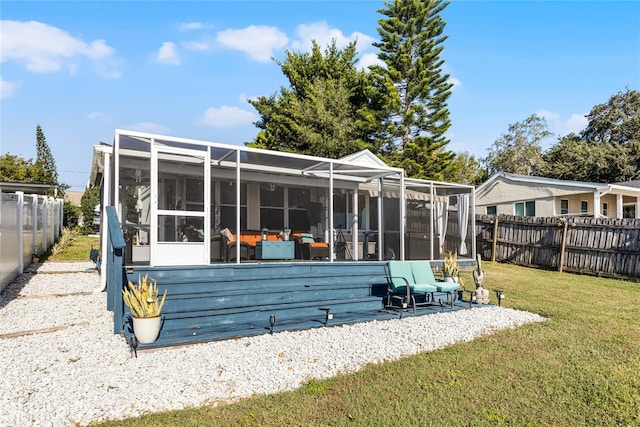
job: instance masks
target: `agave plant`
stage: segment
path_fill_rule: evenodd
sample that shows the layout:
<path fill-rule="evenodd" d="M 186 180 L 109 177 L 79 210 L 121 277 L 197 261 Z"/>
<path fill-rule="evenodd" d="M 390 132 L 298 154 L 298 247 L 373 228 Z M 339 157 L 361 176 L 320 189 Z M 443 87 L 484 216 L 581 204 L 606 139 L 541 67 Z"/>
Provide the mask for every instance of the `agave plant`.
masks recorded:
<path fill-rule="evenodd" d="M 448 252 L 444 259 L 442 267 L 444 276 L 454 277 L 458 277 L 460 271 L 459 266 L 457 260 L 457 252 Z"/>
<path fill-rule="evenodd" d="M 129 308 L 133 316 L 140 318 L 156 317 L 160 315 L 167 293 L 166 288 L 160 302 L 158 302 L 158 292 L 156 280 L 152 279 L 148 274 L 138 279 L 140 280 L 135 284 L 129 281 L 127 285 L 122 291 L 124 302 Z"/>

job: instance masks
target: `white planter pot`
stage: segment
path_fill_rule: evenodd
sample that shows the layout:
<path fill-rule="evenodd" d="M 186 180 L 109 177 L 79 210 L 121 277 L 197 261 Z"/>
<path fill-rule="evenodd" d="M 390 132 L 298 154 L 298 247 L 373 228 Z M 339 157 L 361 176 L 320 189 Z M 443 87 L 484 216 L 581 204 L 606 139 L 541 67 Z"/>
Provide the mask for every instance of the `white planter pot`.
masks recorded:
<path fill-rule="evenodd" d="M 155 317 L 145 318 L 139 318 L 133 317 L 133 330 L 136 338 L 139 343 L 150 343 L 155 341 L 158 337 L 161 325 L 161 319 L 160 315 Z"/>

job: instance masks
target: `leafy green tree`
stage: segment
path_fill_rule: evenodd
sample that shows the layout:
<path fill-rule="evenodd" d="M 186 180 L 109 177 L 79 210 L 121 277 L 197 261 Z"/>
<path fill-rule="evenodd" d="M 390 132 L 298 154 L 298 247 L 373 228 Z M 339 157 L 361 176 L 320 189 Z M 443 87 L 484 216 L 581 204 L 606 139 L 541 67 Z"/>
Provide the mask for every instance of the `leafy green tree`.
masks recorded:
<path fill-rule="evenodd" d="M 38 123 L 36 130 L 36 157 L 35 165 L 36 176 L 33 178 L 35 183 L 58 185 L 58 173 L 56 167 L 55 160 L 48 145 L 43 131 L 40 125 Z"/>
<path fill-rule="evenodd" d="M 586 128 L 580 135 L 583 140 L 595 142 L 600 142 L 618 144 L 623 144 L 630 141 L 640 141 L 640 92 L 633 90 L 627 88 L 625 92 L 619 92 L 611 97 L 607 103 L 597 105 L 587 114 L 588 124 Z"/>
<path fill-rule="evenodd" d="M 79 219 L 82 213 L 81 208 L 75 205 L 69 201 L 64 201 L 63 208 L 63 226 L 68 228 L 75 229 L 79 223 Z"/>
<path fill-rule="evenodd" d="M 83 194 L 81 200 L 81 208 L 83 220 L 83 226 L 82 230 L 83 234 L 90 234 L 93 230 L 93 218 L 94 210 L 95 206 L 100 203 L 100 187 L 96 186 L 86 190 Z"/>
<path fill-rule="evenodd" d="M 545 119 L 534 114 L 521 122 L 510 124 L 508 132 L 496 140 L 488 150 L 488 155 L 484 162 L 490 175 L 500 171 L 525 175 L 537 175 L 546 168 L 542 154 L 541 142 L 552 135 L 548 130 L 547 124 Z"/>
<path fill-rule="evenodd" d="M 585 140 L 574 134 L 571 134 L 560 139 L 561 140 L 542 155 L 546 165 L 542 174 L 547 177 L 566 180 L 571 180 L 587 182 L 613 183 L 636 179 L 640 179 L 640 141 L 630 141 L 624 144 L 608 142 L 593 143 Z"/>
<path fill-rule="evenodd" d="M 0 181 L 9 182 L 32 183 L 34 178 L 33 177 L 35 172 L 33 163 L 31 159 L 25 159 L 21 157 L 7 153 L 7 154 L 0 156 Z"/>
<path fill-rule="evenodd" d="M 456 155 L 455 159 L 453 160 L 451 168 L 447 170 L 444 176 L 444 181 L 472 185 L 478 185 L 485 181 L 488 177 L 487 170 L 483 169 L 479 161 L 472 155 L 465 151 Z"/>
<path fill-rule="evenodd" d="M 588 125 L 579 135 L 571 134 L 559 139 L 558 143 L 551 147 L 543 156 L 546 165 L 543 172 L 544 176 L 560 179 L 593 182 L 612 183 L 640 179 L 640 92 L 627 89 L 612 96 L 607 103 L 595 105 L 587 116 Z"/>
<path fill-rule="evenodd" d="M 382 41 L 373 44 L 380 49 L 378 57 L 386 65 L 371 67 L 377 87 L 386 98 L 382 110 L 385 114 L 382 121 L 384 154 L 394 166 L 403 167 L 409 176 L 419 178 L 442 179 L 450 167 L 455 154 L 445 149 L 449 141 L 444 135 L 451 125 L 447 103 L 453 85 L 449 81 L 449 75 L 442 72 L 444 61 L 440 58 L 447 37 L 444 33 L 445 22 L 440 14 L 450 2 L 439 0 L 396 0 L 384 3 L 386 8 L 377 11 L 386 17 L 379 20 L 378 32 Z"/>
<path fill-rule="evenodd" d="M 356 42 L 351 43 L 342 50 L 337 49 L 335 39 L 323 52 L 314 40 L 311 53 L 304 53 L 287 51 L 285 61 L 276 61 L 289 81 L 289 88 L 281 87 L 280 92 L 268 97 L 262 96 L 249 101 L 259 113 L 261 117 L 255 124 L 260 130 L 255 139 L 247 146 L 336 158 L 367 148 L 377 152 L 374 138 L 370 137 L 366 127 L 358 125 L 360 121 L 364 123 L 370 115 L 367 111 L 368 105 L 374 98 L 370 92 L 369 76 L 363 71 L 356 68 Z"/>

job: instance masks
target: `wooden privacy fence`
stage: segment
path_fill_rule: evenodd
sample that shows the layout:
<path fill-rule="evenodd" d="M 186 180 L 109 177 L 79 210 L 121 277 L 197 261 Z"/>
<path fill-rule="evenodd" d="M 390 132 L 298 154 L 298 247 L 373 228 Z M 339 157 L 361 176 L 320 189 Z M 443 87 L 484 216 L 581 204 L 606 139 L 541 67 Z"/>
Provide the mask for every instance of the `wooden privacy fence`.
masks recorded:
<path fill-rule="evenodd" d="M 501 216 L 476 215 L 476 228 L 477 250 L 483 259 L 527 266 L 601 276 L 636 280 L 640 279 L 640 219 L 614 219 L 583 217 L 572 217 L 566 218 L 556 217 L 546 218 L 499 215 Z"/>

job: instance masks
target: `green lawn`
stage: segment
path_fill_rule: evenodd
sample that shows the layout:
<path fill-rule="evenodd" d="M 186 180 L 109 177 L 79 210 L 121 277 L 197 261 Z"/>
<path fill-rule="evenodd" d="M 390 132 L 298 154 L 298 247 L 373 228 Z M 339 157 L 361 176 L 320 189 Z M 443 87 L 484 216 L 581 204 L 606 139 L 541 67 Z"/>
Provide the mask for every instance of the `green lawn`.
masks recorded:
<path fill-rule="evenodd" d="M 485 282 L 487 288 L 505 290 L 504 306 L 538 313 L 549 318 L 547 322 L 528 325 L 439 350 L 408 357 L 396 362 L 368 367 L 360 372 L 311 383 L 297 391 L 250 398 L 235 404 L 155 414 L 123 421 L 97 424 L 103 426 L 359 426 L 481 426 L 485 425 L 538 426 L 640 426 L 640 284 L 615 280 L 544 271 L 493 263 L 482 263 L 488 275 Z M 464 283 L 474 283 L 468 274 Z"/>
<path fill-rule="evenodd" d="M 90 250 L 93 248 L 99 249 L 100 243 L 99 238 L 95 236 L 80 235 L 71 232 L 68 238 L 69 242 L 63 245 L 63 247 L 59 253 L 53 254 L 51 250 L 41 256 L 42 261 L 48 260 L 51 261 L 90 261 L 89 256 Z M 62 237 L 63 236 L 69 231 L 64 231 Z M 59 242 L 64 239 L 60 238 Z"/>

